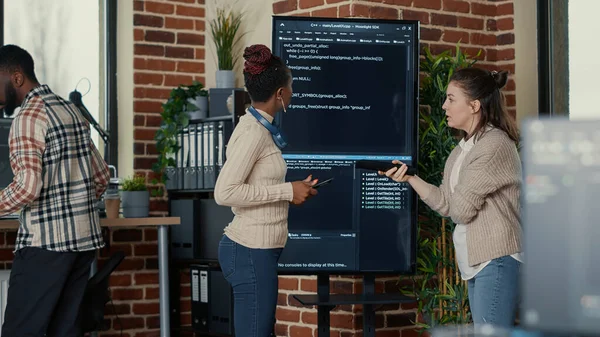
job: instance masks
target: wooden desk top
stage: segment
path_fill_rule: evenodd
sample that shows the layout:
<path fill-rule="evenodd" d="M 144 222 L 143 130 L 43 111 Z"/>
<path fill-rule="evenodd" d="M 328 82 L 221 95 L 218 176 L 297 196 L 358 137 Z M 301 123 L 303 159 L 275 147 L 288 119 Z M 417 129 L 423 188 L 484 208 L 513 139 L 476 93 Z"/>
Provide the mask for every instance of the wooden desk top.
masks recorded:
<path fill-rule="evenodd" d="M 180 217 L 148 217 L 146 218 L 119 218 L 115 219 L 101 218 L 101 226 L 110 228 L 129 227 L 155 226 L 164 225 L 180 225 Z M 20 223 L 15 219 L 4 219 L 0 218 L 0 230 L 7 230 L 18 229 Z"/>

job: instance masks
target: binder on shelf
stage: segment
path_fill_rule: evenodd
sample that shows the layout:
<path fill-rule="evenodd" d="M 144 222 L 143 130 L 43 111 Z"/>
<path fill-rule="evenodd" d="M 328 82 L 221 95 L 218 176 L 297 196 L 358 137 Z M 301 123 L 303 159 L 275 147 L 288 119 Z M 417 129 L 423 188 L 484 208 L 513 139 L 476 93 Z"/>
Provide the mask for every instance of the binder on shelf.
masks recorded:
<path fill-rule="evenodd" d="M 179 190 L 183 189 L 183 170 L 185 157 L 184 152 L 185 152 L 184 139 L 184 134 L 182 129 L 177 136 L 177 142 L 179 149 L 177 157 L 177 163 L 175 175 L 175 180 L 177 183 L 177 189 Z"/>
<path fill-rule="evenodd" d="M 216 151 L 217 155 L 216 160 L 216 172 L 215 177 L 217 178 L 222 168 L 226 158 L 226 148 L 228 140 L 232 132 L 233 126 L 231 122 L 225 121 L 220 121 L 218 127 L 217 138 Z"/>
<path fill-rule="evenodd" d="M 213 122 L 205 122 L 204 125 L 204 147 L 205 153 L 203 154 L 204 176 L 204 189 L 210 189 L 214 188 L 215 182 L 215 160 L 214 162 L 215 154 L 214 138 L 215 133 L 214 124 Z"/>
<path fill-rule="evenodd" d="M 204 160 L 203 158 L 204 154 L 203 129 L 204 123 L 199 123 L 195 125 L 196 131 L 196 154 L 197 158 L 196 165 L 196 173 L 197 189 L 205 189 L 204 180 L 204 166 L 203 164 Z"/>
<path fill-rule="evenodd" d="M 186 143 L 189 150 L 187 167 L 184 168 L 184 184 L 183 189 L 197 189 L 196 165 L 196 161 L 197 157 L 196 152 L 196 128 L 194 124 L 190 124 L 188 128 L 187 139 L 186 137 L 187 142 Z"/>
<path fill-rule="evenodd" d="M 165 185 L 167 190 L 174 190 L 178 189 L 178 179 L 177 168 L 175 167 L 168 167 L 165 169 L 165 173 L 167 180 Z"/>
<path fill-rule="evenodd" d="M 183 150 L 183 160 L 182 165 L 180 170 L 181 174 L 180 178 L 182 182 L 182 189 L 186 189 L 188 188 L 187 184 L 189 183 L 189 156 L 190 152 L 189 141 L 189 128 L 184 128 L 182 132 L 183 134 L 182 148 Z"/>
<path fill-rule="evenodd" d="M 190 268 L 191 278 L 191 303 L 192 309 L 196 315 L 192 321 L 192 325 L 195 330 L 202 332 L 209 332 L 210 317 L 210 313 L 208 299 L 208 279 L 209 281 L 208 272 L 209 272 L 207 268 Z"/>
<path fill-rule="evenodd" d="M 232 119 L 204 119 L 192 123 L 178 132 L 177 141 L 179 147 L 179 151 L 170 157 L 175 159 L 176 167 L 167 167 L 165 171 L 167 176 L 166 188 L 169 190 L 209 190 L 214 188 L 218 176 L 225 162 L 226 156 L 226 149 L 228 141 L 231 136 L 234 126 Z"/>
<path fill-rule="evenodd" d="M 218 336 L 231 336 L 235 335 L 233 320 L 233 293 L 231 287 L 224 277 L 222 272 L 219 267 L 204 265 L 190 265 L 191 304 L 192 326 L 195 331 Z"/>
<path fill-rule="evenodd" d="M 192 154 L 193 158 L 193 163 L 190 165 L 193 169 L 193 181 L 191 184 L 193 185 L 193 189 L 198 189 L 198 163 L 200 159 L 198 152 L 198 147 L 197 126 L 196 124 L 190 126 L 190 141 L 193 145 L 193 150 Z"/>
<path fill-rule="evenodd" d="M 178 181 L 178 176 L 177 172 L 178 168 L 178 159 L 180 155 L 179 150 L 177 153 L 169 154 L 168 157 L 170 159 L 174 159 L 176 165 L 172 166 L 167 166 L 165 169 L 165 173 L 164 173 L 167 179 L 165 186 L 167 190 L 175 190 L 179 188 Z"/>

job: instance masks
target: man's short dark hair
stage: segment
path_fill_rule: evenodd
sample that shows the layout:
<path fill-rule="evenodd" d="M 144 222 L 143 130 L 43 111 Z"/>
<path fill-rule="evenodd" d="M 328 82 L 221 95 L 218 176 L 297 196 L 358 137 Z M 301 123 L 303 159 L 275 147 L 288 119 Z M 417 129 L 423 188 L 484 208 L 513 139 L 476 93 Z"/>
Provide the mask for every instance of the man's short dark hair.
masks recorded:
<path fill-rule="evenodd" d="M 20 71 L 30 80 L 37 82 L 37 79 L 34 70 L 34 62 L 32 56 L 27 51 L 20 47 L 15 45 L 5 45 L 0 47 L 0 70 L 12 73 L 16 71 Z"/>

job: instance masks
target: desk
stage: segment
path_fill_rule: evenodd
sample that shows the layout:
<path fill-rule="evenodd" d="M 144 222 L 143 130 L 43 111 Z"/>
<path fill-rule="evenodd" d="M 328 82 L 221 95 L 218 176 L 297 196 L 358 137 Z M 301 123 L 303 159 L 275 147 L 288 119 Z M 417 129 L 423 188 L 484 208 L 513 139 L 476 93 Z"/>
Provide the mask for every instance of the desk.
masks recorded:
<path fill-rule="evenodd" d="M 158 227 L 158 256 L 159 278 L 159 296 L 160 318 L 160 337 L 170 337 L 170 331 L 169 284 L 169 267 L 168 254 L 169 250 L 168 233 L 168 225 L 180 225 L 180 217 L 149 217 L 147 218 L 121 218 L 113 219 L 101 218 L 101 226 L 109 228 L 118 228 L 156 226 Z M 0 230 L 17 230 L 19 226 L 18 220 L 12 219 L 0 219 Z"/>

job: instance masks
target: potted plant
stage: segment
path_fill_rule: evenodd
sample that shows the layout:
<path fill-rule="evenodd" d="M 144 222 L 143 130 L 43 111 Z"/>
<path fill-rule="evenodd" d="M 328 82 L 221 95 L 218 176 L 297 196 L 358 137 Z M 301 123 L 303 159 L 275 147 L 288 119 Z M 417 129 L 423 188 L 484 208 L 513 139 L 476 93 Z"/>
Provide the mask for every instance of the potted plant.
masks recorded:
<path fill-rule="evenodd" d="M 121 199 L 122 210 L 124 218 L 134 218 L 147 217 L 149 214 L 149 203 L 150 195 L 146 185 L 146 179 L 144 175 L 136 175 L 124 179 L 122 184 Z"/>
<path fill-rule="evenodd" d="M 191 85 L 181 85 L 171 91 L 169 99 L 162 106 L 163 110 L 161 114 L 162 119 L 161 124 L 154 137 L 158 153 L 158 157 L 152 168 L 159 178 L 152 181 L 155 185 L 159 183 L 167 184 L 167 177 L 164 170 L 168 167 L 176 167 L 175 155 L 180 149 L 177 139 L 180 129 L 188 126 L 191 119 L 198 119 L 198 110 L 202 116 L 202 111 L 208 111 L 208 93 L 204 88 L 203 84 L 195 80 Z M 162 189 L 153 189 L 153 196 L 158 196 L 162 195 Z"/>
<path fill-rule="evenodd" d="M 197 92 L 197 96 L 193 98 L 188 98 L 188 102 L 193 104 L 195 108 L 194 110 L 188 110 L 186 109 L 191 120 L 196 120 L 206 118 L 208 117 L 208 91 L 202 88 Z M 189 108 L 189 104 L 187 107 Z"/>
<path fill-rule="evenodd" d="M 178 98 L 181 100 L 169 100 L 166 104 L 166 108 L 171 109 L 182 109 L 187 115 L 190 120 L 196 120 L 208 117 L 208 92 L 202 83 L 194 80 L 191 85 L 181 85 L 171 91 L 170 98 Z M 163 105 L 163 110 L 165 109 L 165 105 Z"/>
<path fill-rule="evenodd" d="M 216 72 L 216 88 L 235 88 L 235 79 L 233 70 L 238 60 L 238 53 L 237 46 L 241 37 L 238 33 L 242 22 L 242 13 L 236 10 L 232 7 L 228 8 L 221 7 L 216 9 L 216 17 L 209 22 L 211 35 L 216 48 L 218 70 Z"/>
<path fill-rule="evenodd" d="M 415 324 L 424 329 L 445 324 L 465 324 L 471 321 L 468 305 L 467 283 L 460 279 L 458 268 L 455 262 L 452 235 L 455 226 L 449 218 L 444 218 L 432 210 L 420 200 L 417 257 L 417 274 L 412 278 L 412 282 L 402 288 L 403 293 L 416 297 L 418 308 L 418 319 Z M 426 181 L 436 186 L 440 186 L 446 159 L 457 143 L 453 129 L 448 126 L 442 106 L 446 97 L 446 90 L 452 75 L 456 70 L 473 65 L 480 52 L 473 58 L 463 53 L 457 44 L 454 57 L 450 49 L 434 57 L 426 47 L 424 57 L 421 61 L 420 71 L 425 74 L 420 86 L 420 133 L 419 174 Z"/>

